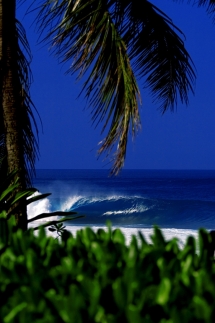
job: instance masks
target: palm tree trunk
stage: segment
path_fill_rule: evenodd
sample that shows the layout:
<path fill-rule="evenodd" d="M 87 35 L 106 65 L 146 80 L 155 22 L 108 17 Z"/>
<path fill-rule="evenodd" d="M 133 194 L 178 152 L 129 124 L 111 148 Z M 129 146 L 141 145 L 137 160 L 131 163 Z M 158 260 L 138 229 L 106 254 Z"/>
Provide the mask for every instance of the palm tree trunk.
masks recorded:
<path fill-rule="evenodd" d="M 21 103 L 20 96 L 20 88 L 16 52 L 17 44 L 18 40 L 16 34 L 16 19 L 15 15 L 16 9 L 16 0 L 0 0 L 0 46 L 1 76 L 1 100 L 3 116 L 6 150 L 7 165 L 8 173 L 14 170 L 17 170 L 17 176 L 19 179 L 19 190 L 26 189 L 24 167 L 24 155 L 22 141 L 22 131 L 19 113 L 19 108 Z M 27 229 L 27 214 L 25 205 L 21 204 L 16 207 L 15 215 L 17 226 L 25 230 Z"/>

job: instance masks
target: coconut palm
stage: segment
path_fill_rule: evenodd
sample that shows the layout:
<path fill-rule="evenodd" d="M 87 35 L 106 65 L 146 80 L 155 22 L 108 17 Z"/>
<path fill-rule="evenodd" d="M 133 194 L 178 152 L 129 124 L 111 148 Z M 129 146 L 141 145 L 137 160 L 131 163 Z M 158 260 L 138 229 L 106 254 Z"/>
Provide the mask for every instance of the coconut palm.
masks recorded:
<path fill-rule="evenodd" d="M 37 153 L 37 141 L 32 129 L 32 120 L 35 126 L 37 126 L 32 112 L 33 104 L 30 97 L 29 88 L 31 82 L 29 64 L 30 52 L 29 47 L 23 27 L 17 20 L 15 15 L 16 9 L 16 0 L 0 0 L 0 86 L 1 90 L 0 95 L 0 169 L 1 182 L 5 178 L 6 174 L 16 170 L 19 184 L 18 190 L 23 190 L 30 184 L 31 172 L 28 170 L 34 170 L 34 164 Z M 27 229 L 27 217 L 25 204 L 21 203 L 17 210 L 16 215 L 16 222 L 19 227 Z"/>
<path fill-rule="evenodd" d="M 128 138 L 129 128 L 134 136 L 140 126 L 139 105 L 141 101 L 138 81 L 141 77 L 150 89 L 155 100 L 160 102 L 160 108 L 163 113 L 169 108 L 173 110 L 179 100 L 188 105 L 188 94 L 193 91 L 195 79 L 195 70 L 192 60 L 184 47 L 183 34 L 174 24 L 168 16 L 147 0 L 142 0 L 140 9 L 140 1 L 134 0 L 41 0 L 39 4 L 38 26 L 41 32 L 47 32 L 45 39 L 51 43 L 53 50 L 63 62 L 70 61 L 69 74 L 79 71 L 78 78 L 86 74 L 86 78 L 83 88 L 88 102 L 92 109 L 92 120 L 97 124 L 103 122 L 103 131 L 109 128 L 105 137 L 100 146 L 99 153 L 105 152 L 108 156 L 113 148 L 117 147 L 113 157 L 114 161 L 112 173 L 116 174 L 123 166 Z M 33 170 L 38 147 L 36 138 L 32 130 L 32 123 L 36 126 L 32 111 L 33 105 L 30 96 L 29 89 L 31 80 L 29 67 L 30 57 L 30 52 L 24 29 L 16 18 L 16 0 L 0 0 L 0 160 L 0 178 L 16 169 L 19 180 L 19 190 L 25 189 L 30 183 L 31 174 L 28 169 Z M 25 229 L 27 225 L 26 206 L 22 206 L 16 216 L 17 225 Z M 204 5 L 209 13 L 214 14 L 214 0 L 198 0 L 198 5 Z M 38 6 L 38 1 L 28 0 L 29 4 L 34 3 Z"/>
<path fill-rule="evenodd" d="M 183 39 L 184 35 L 174 24 L 170 18 L 150 1 L 128 0 L 43 0 L 38 17 L 39 30 L 45 35 L 44 40 L 49 42 L 53 51 L 62 62 L 69 62 L 68 74 L 79 71 L 78 78 L 86 74 L 86 78 L 83 88 L 91 110 L 93 123 L 97 124 L 103 122 L 102 132 L 109 128 L 104 139 L 100 144 L 99 154 L 105 152 L 107 157 L 115 146 L 117 151 L 113 154 L 113 164 L 112 173 L 117 174 L 123 165 L 126 152 L 129 128 L 134 136 L 140 126 L 139 105 L 141 101 L 138 80 L 143 80 L 145 86 L 151 90 L 154 100 L 159 102 L 162 113 L 169 109 L 173 110 L 179 100 L 188 105 L 188 94 L 194 92 L 193 88 L 195 81 L 195 69 L 191 58 L 185 48 Z M 215 6 L 214 0 L 199 0 L 198 5 L 205 5 L 209 13 L 213 13 Z"/>

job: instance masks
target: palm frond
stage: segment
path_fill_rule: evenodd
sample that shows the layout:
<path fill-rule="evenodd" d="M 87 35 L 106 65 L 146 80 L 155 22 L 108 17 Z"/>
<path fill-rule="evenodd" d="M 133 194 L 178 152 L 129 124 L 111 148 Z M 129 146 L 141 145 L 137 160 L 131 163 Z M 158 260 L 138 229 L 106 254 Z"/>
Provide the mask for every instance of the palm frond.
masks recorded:
<path fill-rule="evenodd" d="M 126 147 L 130 127 L 134 136 L 140 126 L 140 121 L 138 108 L 140 101 L 140 94 L 134 72 L 139 77 L 144 77 L 147 85 L 151 90 L 155 100 L 159 100 L 162 113 L 169 108 L 173 109 L 179 100 L 188 105 L 188 91 L 193 92 L 193 84 L 195 80 L 194 66 L 181 38 L 183 34 L 173 23 L 169 17 L 148 1 L 141 1 L 141 11 L 139 0 L 92 0 L 88 1 L 80 0 L 43 0 L 38 17 L 38 23 L 41 33 L 47 32 L 45 40 L 50 42 L 52 49 L 62 62 L 71 62 L 68 72 L 73 73 L 79 70 L 78 79 L 88 71 L 88 77 L 84 85 L 84 89 L 89 104 L 92 108 L 92 118 L 95 123 L 104 122 L 102 132 L 108 126 L 110 126 L 108 133 L 102 143 L 99 153 L 106 152 L 107 156 L 118 142 L 116 153 L 114 155 L 114 163 L 112 172 L 116 174 L 123 165 L 126 152 Z"/>
<path fill-rule="evenodd" d="M 37 112 L 37 111 L 31 99 L 30 94 L 30 88 L 32 81 L 32 76 L 30 68 L 31 54 L 29 44 L 27 40 L 25 31 L 21 23 L 16 19 L 16 37 L 17 41 L 16 52 L 16 67 L 18 74 L 18 81 L 16 87 L 17 96 L 19 99 L 19 107 L 18 105 L 19 113 L 19 125 L 22 134 L 21 143 L 23 147 L 24 161 L 24 169 L 26 181 L 27 186 L 31 186 L 31 179 L 35 171 L 35 161 L 38 156 L 38 129 L 35 117 L 34 118 L 33 110 Z"/>
<path fill-rule="evenodd" d="M 93 122 L 104 122 L 102 132 L 110 124 L 110 129 L 99 150 L 99 153 L 106 151 L 108 155 L 115 144 L 118 142 L 118 146 L 112 171 L 113 173 L 117 173 L 123 165 L 130 126 L 134 135 L 140 125 L 140 121 L 138 107 L 139 90 L 133 73 L 128 55 L 126 51 L 126 45 L 124 41 L 120 36 L 113 22 L 105 1 L 76 1 L 71 2 L 63 1 L 61 3 L 58 1 L 52 2 L 53 6 L 49 8 L 45 5 L 40 13 L 39 18 L 42 29 L 48 27 L 52 20 L 60 18 L 58 27 L 50 32 L 49 36 L 53 35 L 54 39 L 52 44 L 57 45 L 56 53 L 61 57 L 62 61 L 73 60 L 73 62 L 69 69 L 71 73 L 79 70 L 79 78 L 88 70 L 93 62 L 93 67 L 84 85 L 84 89 L 90 106 L 92 106 L 92 116 Z"/>
<path fill-rule="evenodd" d="M 188 104 L 190 99 L 188 97 L 189 91 L 194 92 L 193 86 L 195 82 L 195 69 L 194 64 L 184 46 L 184 41 L 180 38 L 184 36 L 180 29 L 176 27 L 170 18 L 155 6 L 148 1 L 142 1 L 142 11 L 139 10 L 139 4 L 137 0 L 133 1 L 122 1 L 117 0 L 121 3 L 120 11 L 114 8 L 114 16 L 124 16 L 124 22 L 118 27 L 126 42 L 128 49 L 129 56 L 132 62 L 133 69 L 138 77 L 142 77 L 151 91 L 155 101 L 160 102 L 160 108 L 163 113 L 169 108 L 173 111 L 179 100 L 183 103 Z"/>
<path fill-rule="evenodd" d="M 19 90 L 20 98 L 20 108 L 22 136 L 22 141 L 24 153 L 25 168 L 26 180 L 27 185 L 30 186 L 32 177 L 35 173 L 35 161 L 38 156 L 38 129 L 35 117 L 34 118 L 33 110 L 38 113 L 31 99 L 30 94 L 30 88 L 32 81 L 32 76 L 30 68 L 31 56 L 30 47 L 26 35 L 25 31 L 21 23 L 17 19 L 16 24 L 16 36 L 18 41 L 17 52 L 17 56 L 18 72 L 20 88 Z"/>
<path fill-rule="evenodd" d="M 31 186 L 31 178 L 35 171 L 35 160 L 38 155 L 38 130 L 35 118 L 33 112 L 33 110 L 37 111 L 30 97 L 30 87 L 32 80 L 31 69 L 30 71 L 31 54 L 29 44 L 27 40 L 25 31 L 20 22 L 16 19 L 16 31 L 15 29 L 16 46 L 14 50 L 15 54 L 15 67 L 17 74 L 17 80 L 15 86 L 17 100 L 17 104 L 19 119 L 19 124 L 21 136 L 21 142 L 24 159 L 24 169 L 26 184 L 27 186 Z M 1 106 L 0 108 L 0 159 L 4 157 L 4 162 L 0 164 L 0 169 L 1 179 L 7 175 L 7 157 L 4 126 L 3 111 Z M 1 71 L 1 83 L 3 79 L 4 68 Z"/>

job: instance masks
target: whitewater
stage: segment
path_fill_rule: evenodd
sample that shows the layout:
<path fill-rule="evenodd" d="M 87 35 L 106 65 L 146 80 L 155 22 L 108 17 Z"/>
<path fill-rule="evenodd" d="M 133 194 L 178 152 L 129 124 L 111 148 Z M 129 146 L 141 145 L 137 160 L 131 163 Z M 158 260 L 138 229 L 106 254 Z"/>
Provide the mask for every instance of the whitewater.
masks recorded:
<path fill-rule="evenodd" d="M 106 227 L 107 220 L 112 223 L 112 228 L 120 228 L 128 241 L 140 231 L 149 242 L 155 224 L 161 228 L 166 240 L 177 237 L 180 247 L 184 245 L 188 236 L 198 237 L 198 229 L 203 228 L 209 231 L 215 229 L 215 171 L 177 170 L 123 170 L 118 177 L 110 177 L 107 170 L 71 170 L 37 170 L 37 176 L 34 181 L 34 186 L 42 193 L 52 193 L 52 195 L 28 206 L 28 214 L 29 218 L 42 213 L 47 213 L 55 211 L 72 211 L 86 217 L 66 222 L 66 229 L 75 234 L 77 230 L 88 226 L 95 230 Z M 32 227 L 39 223 L 31 223 Z"/>
<path fill-rule="evenodd" d="M 182 247 L 189 235 L 197 237 L 199 228 L 204 228 L 209 231 L 215 228 L 215 171 L 173 171 L 129 170 L 124 171 L 117 177 L 109 177 L 107 171 L 103 170 L 38 170 L 34 185 L 42 193 L 53 193 L 50 197 L 29 205 L 27 214 L 32 217 L 41 213 L 47 213 L 55 211 L 73 211 L 85 218 L 65 222 L 66 229 L 75 234 L 77 230 L 89 226 L 94 230 L 106 227 L 107 220 L 112 222 L 112 228 L 120 228 L 129 242 L 132 236 L 141 231 L 145 238 L 149 241 L 155 225 L 159 226 L 167 240 L 176 237 Z"/>

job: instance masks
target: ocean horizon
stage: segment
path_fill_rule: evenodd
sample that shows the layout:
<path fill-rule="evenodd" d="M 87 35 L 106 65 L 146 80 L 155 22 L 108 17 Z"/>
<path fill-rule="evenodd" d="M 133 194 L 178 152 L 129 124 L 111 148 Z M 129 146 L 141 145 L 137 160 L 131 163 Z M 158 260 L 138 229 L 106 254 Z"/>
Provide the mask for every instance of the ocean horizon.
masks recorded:
<path fill-rule="evenodd" d="M 140 230 L 148 240 L 152 234 L 154 225 L 160 227 L 166 239 L 177 238 L 182 246 L 189 235 L 197 236 L 198 229 L 203 228 L 209 231 L 215 229 L 215 170 L 139 170 L 123 169 L 119 175 L 110 177 L 110 170 L 80 169 L 38 169 L 33 184 L 41 193 L 53 193 L 50 197 L 29 205 L 27 214 L 32 217 L 44 212 L 63 211 L 73 211 L 80 215 L 85 215 L 85 217 L 71 221 L 65 222 L 66 228 L 74 233 L 79 229 L 89 226 L 96 230 L 101 227 L 106 227 L 107 220 L 112 223 L 113 228 L 120 228 L 128 240 Z"/>

